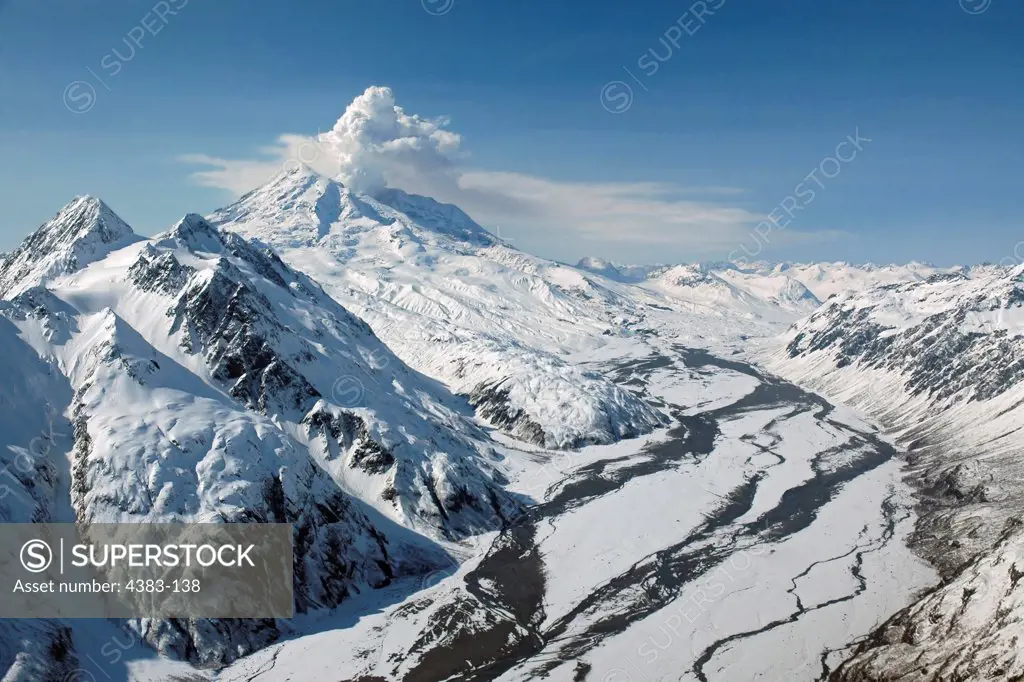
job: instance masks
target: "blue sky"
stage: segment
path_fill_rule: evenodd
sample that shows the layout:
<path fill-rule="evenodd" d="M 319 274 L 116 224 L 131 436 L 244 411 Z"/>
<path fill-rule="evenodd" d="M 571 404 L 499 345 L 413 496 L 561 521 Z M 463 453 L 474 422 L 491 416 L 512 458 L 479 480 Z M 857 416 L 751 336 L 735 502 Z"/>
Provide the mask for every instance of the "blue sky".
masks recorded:
<path fill-rule="evenodd" d="M 297 2 L 81 0 L 0 0 L 0 186 L 6 209 L 0 222 L 0 250 L 8 250 L 78 193 L 100 195 L 141 234 L 162 231 L 187 211 L 207 212 L 229 202 L 237 191 L 193 175 L 204 166 L 181 160 L 196 155 L 237 162 L 274 160 L 264 149 L 286 133 L 311 135 L 332 126 L 350 102 L 371 85 L 389 86 L 405 112 L 449 119 L 448 129 L 461 136 L 457 175 L 441 199 L 465 199 L 470 213 L 524 250 L 568 261 L 590 253 L 622 261 L 655 262 L 724 258 L 744 243 L 764 259 L 927 260 L 942 264 L 1003 259 L 1024 236 L 1019 198 L 1024 147 L 1024 50 L 1020 46 L 1024 5 L 1016 0 L 867 0 L 857 3 L 792 0 L 782 3 L 618 1 L 482 0 L 307 0 Z M 826 166 L 813 200 L 762 239 L 749 235 L 778 205 L 854 131 L 869 139 L 849 162 Z M 463 196 L 469 184 L 502 202 Z M 663 60 L 651 76 L 652 48 Z"/>

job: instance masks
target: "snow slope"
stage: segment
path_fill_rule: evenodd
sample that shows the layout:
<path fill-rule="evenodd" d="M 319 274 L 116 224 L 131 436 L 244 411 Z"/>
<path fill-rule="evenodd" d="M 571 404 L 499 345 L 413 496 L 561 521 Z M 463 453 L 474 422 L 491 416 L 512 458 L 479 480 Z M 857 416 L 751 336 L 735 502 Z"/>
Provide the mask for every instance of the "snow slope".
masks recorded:
<path fill-rule="evenodd" d="M 10 302 L 0 300 L 0 411 L 0 523 L 17 523 L 65 521 L 72 519 L 66 487 L 61 484 L 69 479 L 67 462 L 57 453 L 67 453 L 72 447 L 71 426 L 57 408 L 70 403 L 72 390 L 53 360 L 41 358 L 20 335 L 12 319 L 22 315 Z M 64 679 L 79 667 L 71 634 L 65 624 L 55 620 L 7 620 L 0 620 L 0 670 L 5 681 Z"/>
<path fill-rule="evenodd" d="M 45 263 L 0 303 L 0 343 L 8 370 L 0 397 L 12 410 L 3 411 L 4 462 L 12 476 L 0 509 L 7 521 L 152 522 L 290 522 L 296 527 L 296 606 L 299 612 L 337 605 L 359 591 L 386 586 L 401 576 L 424 574 L 449 561 L 440 543 L 498 527 L 520 504 L 503 490 L 493 443 L 474 423 L 466 403 L 398 360 L 361 320 L 330 299 L 313 280 L 289 268 L 270 251 L 190 215 L 165 234 L 148 241 L 135 236 L 98 200 L 78 199 L 18 250 L 17 263 Z M 287 624 L 255 621 L 141 621 L 130 625 L 161 653 L 188 658 L 201 665 L 220 664 L 273 642 Z M 119 225 L 118 248 L 103 248 L 111 225 Z M 45 242 L 44 255 L 33 249 Z"/>
<path fill-rule="evenodd" d="M 665 423 L 665 417 L 632 394 L 597 374 L 586 372 L 564 358 L 568 353 L 591 346 L 604 335 L 618 333 L 627 321 L 638 317 L 635 301 L 580 271 L 525 254 L 502 243 L 457 208 L 394 189 L 383 189 L 374 196 L 359 194 L 308 169 L 299 168 L 283 174 L 208 218 L 225 229 L 259 239 L 277 248 L 287 262 L 319 279 L 333 296 L 360 315 L 403 360 L 468 397 L 482 418 L 521 440 L 556 448 L 571 448 L 590 443 L 605 443 L 642 434 Z"/>
<path fill-rule="evenodd" d="M 964 272 L 936 273 L 921 281 L 880 286 L 863 292 L 835 297 L 784 335 L 784 346 L 768 362 L 780 373 L 877 416 L 910 451 L 912 479 L 922 493 L 924 515 L 916 531 L 917 548 L 942 569 L 947 581 L 924 601 L 899 614 L 872 637 L 843 672 L 842 680 L 959 680 L 1016 679 L 1024 669 L 1018 641 L 1024 608 L 1020 547 L 1024 539 L 1020 514 L 1024 504 L 1024 441 L 1021 437 L 1024 409 L 1024 269 L 987 266 Z"/>

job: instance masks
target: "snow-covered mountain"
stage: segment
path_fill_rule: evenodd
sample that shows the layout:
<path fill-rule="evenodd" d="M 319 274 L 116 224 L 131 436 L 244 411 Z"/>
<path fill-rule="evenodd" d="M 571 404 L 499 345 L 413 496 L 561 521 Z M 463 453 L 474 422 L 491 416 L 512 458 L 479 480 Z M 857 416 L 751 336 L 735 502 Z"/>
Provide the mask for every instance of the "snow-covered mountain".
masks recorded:
<path fill-rule="evenodd" d="M 792 294 L 783 298 L 782 302 L 801 299 L 800 290 L 794 282 L 806 288 L 814 298 L 823 301 L 835 294 L 863 290 L 881 285 L 923 280 L 933 274 L 960 271 L 965 268 L 942 268 L 922 263 L 876 265 L 871 263 L 859 265 L 842 262 L 825 262 L 803 263 L 759 261 L 711 262 L 677 266 L 665 265 L 622 265 L 594 257 L 585 257 L 576 264 L 577 268 L 600 274 L 615 281 L 635 283 L 658 279 L 675 267 L 698 269 L 705 274 L 732 277 L 740 276 L 754 286 L 748 293 L 759 299 L 764 295 L 770 303 L 778 286 L 791 289 Z M 776 281 L 776 285 L 763 288 L 765 283 L 758 280 Z"/>
<path fill-rule="evenodd" d="M 519 439 L 553 448 L 573 448 L 590 443 L 607 443 L 645 433 L 665 423 L 665 417 L 636 396 L 599 374 L 585 371 L 567 359 L 567 355 L 591 345 L 603 335 L 627 334 L 643 315 L 642 306 L 604 281 L 572 268 L 525 254 L 501 242 L 456 207 L 394 189 L 384 189 L 372 196 L 358 193 L 304 167 L 285 172 L 208 219 L 226 230 L 257 238 L 275 247 L 288 263 L 316 277 L 336 299 L 358 313 L 401 358 L 417 369 L 448 384 L 456 393 L 467 395 L 481 417 Z"/>
<path fill-rule="evenodd" d="M 960 273 L 936 274 L 923 281 L 889 285 L 835 297 L 785 334 L 786 348 L 776 356 L 774 365 L 793 377 L 805 381 L 875 415 L 895 429 L 901 441 L 921 447 L 930 442 L 942 443 L 946 459 L 953 462 L 952 451 L 970 458 L 983 449 L 987 455 L 1017 455 L 1022 445 L 1017 433 L 1024 413 L 1019 412 L 1024 396 L 1024 285 L 1024 268 L 1011 269 L 995 269 L 969 277 Z"/>
<path fill-rule="evenodd" d="M 649 275 L 644 286 L 664 293 L 670 297 L 693 304 L 695 308 L 704 310 L 706 314 L 753 316 L 776 321 L 789 321 L 816 308 L 820 303 L 816 297 L 798 281 L 785 275 L 751 273 L 736 267 L 712 267 L 700 265 L 677 265 Z"/>
<path fill-rule="evenodd" d="M 672 301 L 682 308 L 702 317 L 735 318 L 761 321 L 767 327 L 788 323 L 810 312 L 820 304 L 819 299 L 797 279 L 771 269 L 750 267 L 742 263 L 703 263 L 645 266 L 616 264 L 593 257 L 580 259 L 576 268 L 597 274 L 617 282 L 631 284 L 636 289 L 651 291 Z"/>
<path fill-rule="evenodd" d="M 1024 613 L 1017 582 L 1024 573 L 1020 551 L 1024 538 L 1020 515 L 1024 504 L 1024 438 L 1024 268 L 983 267 L 934 274 L 923 280 L 882 286 L 833 298 L 786 334 L 783 348 L 768 362 L 776 371 L 877 417 L 910 452 L 914 480 L 923 493 L 926 514 L 918 528 L 918 548 L 944 571 L 949 581 L 923 603 L 901 614 L 868 643 L 846 669 L 843 680 L 931 679 L 924 670 L 939 667 L 950 672 L 948 679 L 1015 679 L 1024 673 L 1024 660 L 1016 643 Z"/>
<path fill-rule="evenodd" d="M 0 258 L 0 289 L 5 297 L 11 297 L 49 277 L 71 273 L 117 249 L 140 239 L 127 225 L 102 202 L 84 196 L 77 197 L 60 211 L 56 217 L 36 230 L 17 250 Z"/>
<path fill-rule="evenodd" d="M 386 585 L 398 577 L 425 573 L 450 562 L 440 543 L 499 527 L 520 505 L 502 487 L 497 453 L 465 403 L 394 356 L 365 323 L 335 302 L 310 278 L 289 268 L 272 252 L 190 214 L 168 232 L 149 241 L 137 236 L 100 201 L 82 196 L 31 236 L 3 267 L 10 288 L 0 306 L 0 341 L 3 369 L 0 458 L 12 474 L 0 504 L 2 521 L 157 522 L 289 522 L 296 527 L 296 608 L 301 611 L 334 606 L 361 591 Z M 281 623 L 254 621 L 139 621 L 131 625 L 158 650 L 202 664 L 220 664 L 265 645 L 280 634 Z"/>
<path fill-rule="evenodd" d="M 341 606 L 344 625 L 269 647 L 294 625 L 275 621 L 135 620 L 126 625 L 163 655 L 188 661 L 172 675 L 164 660 L 126 679 L 210 679 L 202 669 L 232 663 L 223 679 L 333 679 L 343 674 L 438 680 L 441 671 L 504 669 L 516 680 L 542 672 L 582 679 L 612 679 L 623 659 L 648 647 L 645 629 L 683 620 L 676 610 L 692 577 L 730 556 L 730 583 L 699 609 L 714 627 L 691 620 L 690 646 L 638 661 L 653 679 L 685 670 L 696 679 L 747 679 L 766 670 L 804 680 L 824 669 L 844 680 L 929 679 L 923 667 L 947 666 L 963 680 L 1024 673 L 1014 648 L 1022 618 L 1019 509 L 1024 501 L 1018 431 L 1024 399 L 1023 269 L 749 263 L 625 267 L 590 258 L 572 267 L 526 254 L 499 240 L 457 208 L 391 188 L 365 195 L 301 167 L 280 176 L 205 219 L 192 213 L 152 240 L 138 236 L 98 199 L 79 197 L 0 262 L 0 462 L 7 474 L 0 496 L 1 521 L 286 521 L 296 526 L 296 606 L 305 613 Z M 79 633 L 62 621 L 0 622 L 0 651 L 10 680 L 67 679 L 81 669 Z M 910 453 L 911 476 L 922 495 L 914 546 L 943 570 L 946 581 L 913 605 L 934 574 L 919 567 L 904 542 L 916 520 L 896 452 L 855 416 L 741 360 L 803 315 L 764 365 L 878 418 Z M 452 576 L 464 539 L 499 530 Z M 817 643 L 806 672 L 794 662 L 794 640 Z M 488 425 L 531 445 L 512 444 Z M 527 498 L 542 502 L 520 515 Z"/>
<path fill-rule="evenodd" d="M 926 263 L 912 262 L 904 264 L 853 264 L 845 262 L 789 263 L 752 262 L 743 264 L 743 269 L 749 272 L 765 275 L 784 275 L 799 281 L 823 302 L 834 294 L 859 291 L 882 285 L 924 280 L 934 274 L 954 271 L 960 268 L 941 268 Z"/>

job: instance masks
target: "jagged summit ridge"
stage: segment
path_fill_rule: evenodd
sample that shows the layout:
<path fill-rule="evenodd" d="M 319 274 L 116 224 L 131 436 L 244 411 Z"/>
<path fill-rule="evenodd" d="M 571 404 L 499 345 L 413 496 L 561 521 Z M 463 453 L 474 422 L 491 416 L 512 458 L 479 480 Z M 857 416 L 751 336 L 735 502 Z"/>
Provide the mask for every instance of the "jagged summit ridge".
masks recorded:
<path fill-rule="evenodd" d="M 141 239 L 112 209 L 99 199 L 89 196 L 78 196 L 59 211 L 57 215 L 24 240 L 20 247 L 0 262 L 0 290 L 6 298 L 14 297 L 31 287 L 39 285 L 53 278 L 73 273 L 116 249 Z"/>

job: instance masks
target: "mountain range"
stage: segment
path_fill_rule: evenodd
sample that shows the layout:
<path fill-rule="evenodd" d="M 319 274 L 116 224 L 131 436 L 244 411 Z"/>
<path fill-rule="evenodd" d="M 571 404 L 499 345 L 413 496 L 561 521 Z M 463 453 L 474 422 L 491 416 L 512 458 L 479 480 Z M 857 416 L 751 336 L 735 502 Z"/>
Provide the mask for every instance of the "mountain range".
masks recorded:
<path fill-rule="evenodd" d="M 719 414 L 726 396 L 742 405 L 778 375 L 871 418 L 905 455 L 907 480 L 918 496 L 911 547 L 940 571 L 941 580 L 905 603 L 878 606 L 881 627 L 851 634 L 847 649 L 828 650 L 820 660 L 835 680 L 1013 679 L 1024 674 L 1018 641 L 1024 616 L 1021 458 L 1024 272 L 1021 268 L 754 262 L 626 266 L 586 257 L 573 266 L 526 254 L 491 234 L 458 208 L 389 187 L 366 195 L 300 165 L 206 217 L 190 214 L 154 238 L 139 236 L 100 199 L 79 196 L 0 261 L 0 364 L 0 464 L 7 474 L 0 509 L 2 522 L 282 522 L 294 524 L 296 610 L 308 616 L 369 603 L 379 594 L 401 602 L 410 583 L 433 588 L 433 578 L 503 552 L 532 510 L 565 496 L 578 472 L 596 473 L 601 494 L 633 489 L 615 473 L 641 462 L 660 437 L 698 438 L 704 414 L 716 417 L 708 452 L 757 447 L 743 466 L 782 451 L 772 416 L 756 435 L 731 431 L 744 414 Z M 305 633 L 282 621 L 137 619 L 121 624 L 163 657 L 196 672 L 246 664 L 246 657 Z M 55 621 L 0 621 L 0 660 L 12 660 L 2 680 L 73 679 L 87 651 L 72 626 Z M 630 511 L 610 506 L 586 527 L 612 526 Z M 851 416 L 847 442 L 864 447 L 869 429 Z M 682 353 L 685 373 L 662 375 L 669 353 Z M 746 494 L 741 486 L 720 498 L 726 511 Z M 846 427 L 814 417 L 830 438 Z M 805 570 L 832 560 L 809 552 Z M 456 603 L 440 599 L 429 613 Z M 540 470 L 546 482 L 524 482 Z M 810 471 L 833 465 L 816 459 Z"/>

